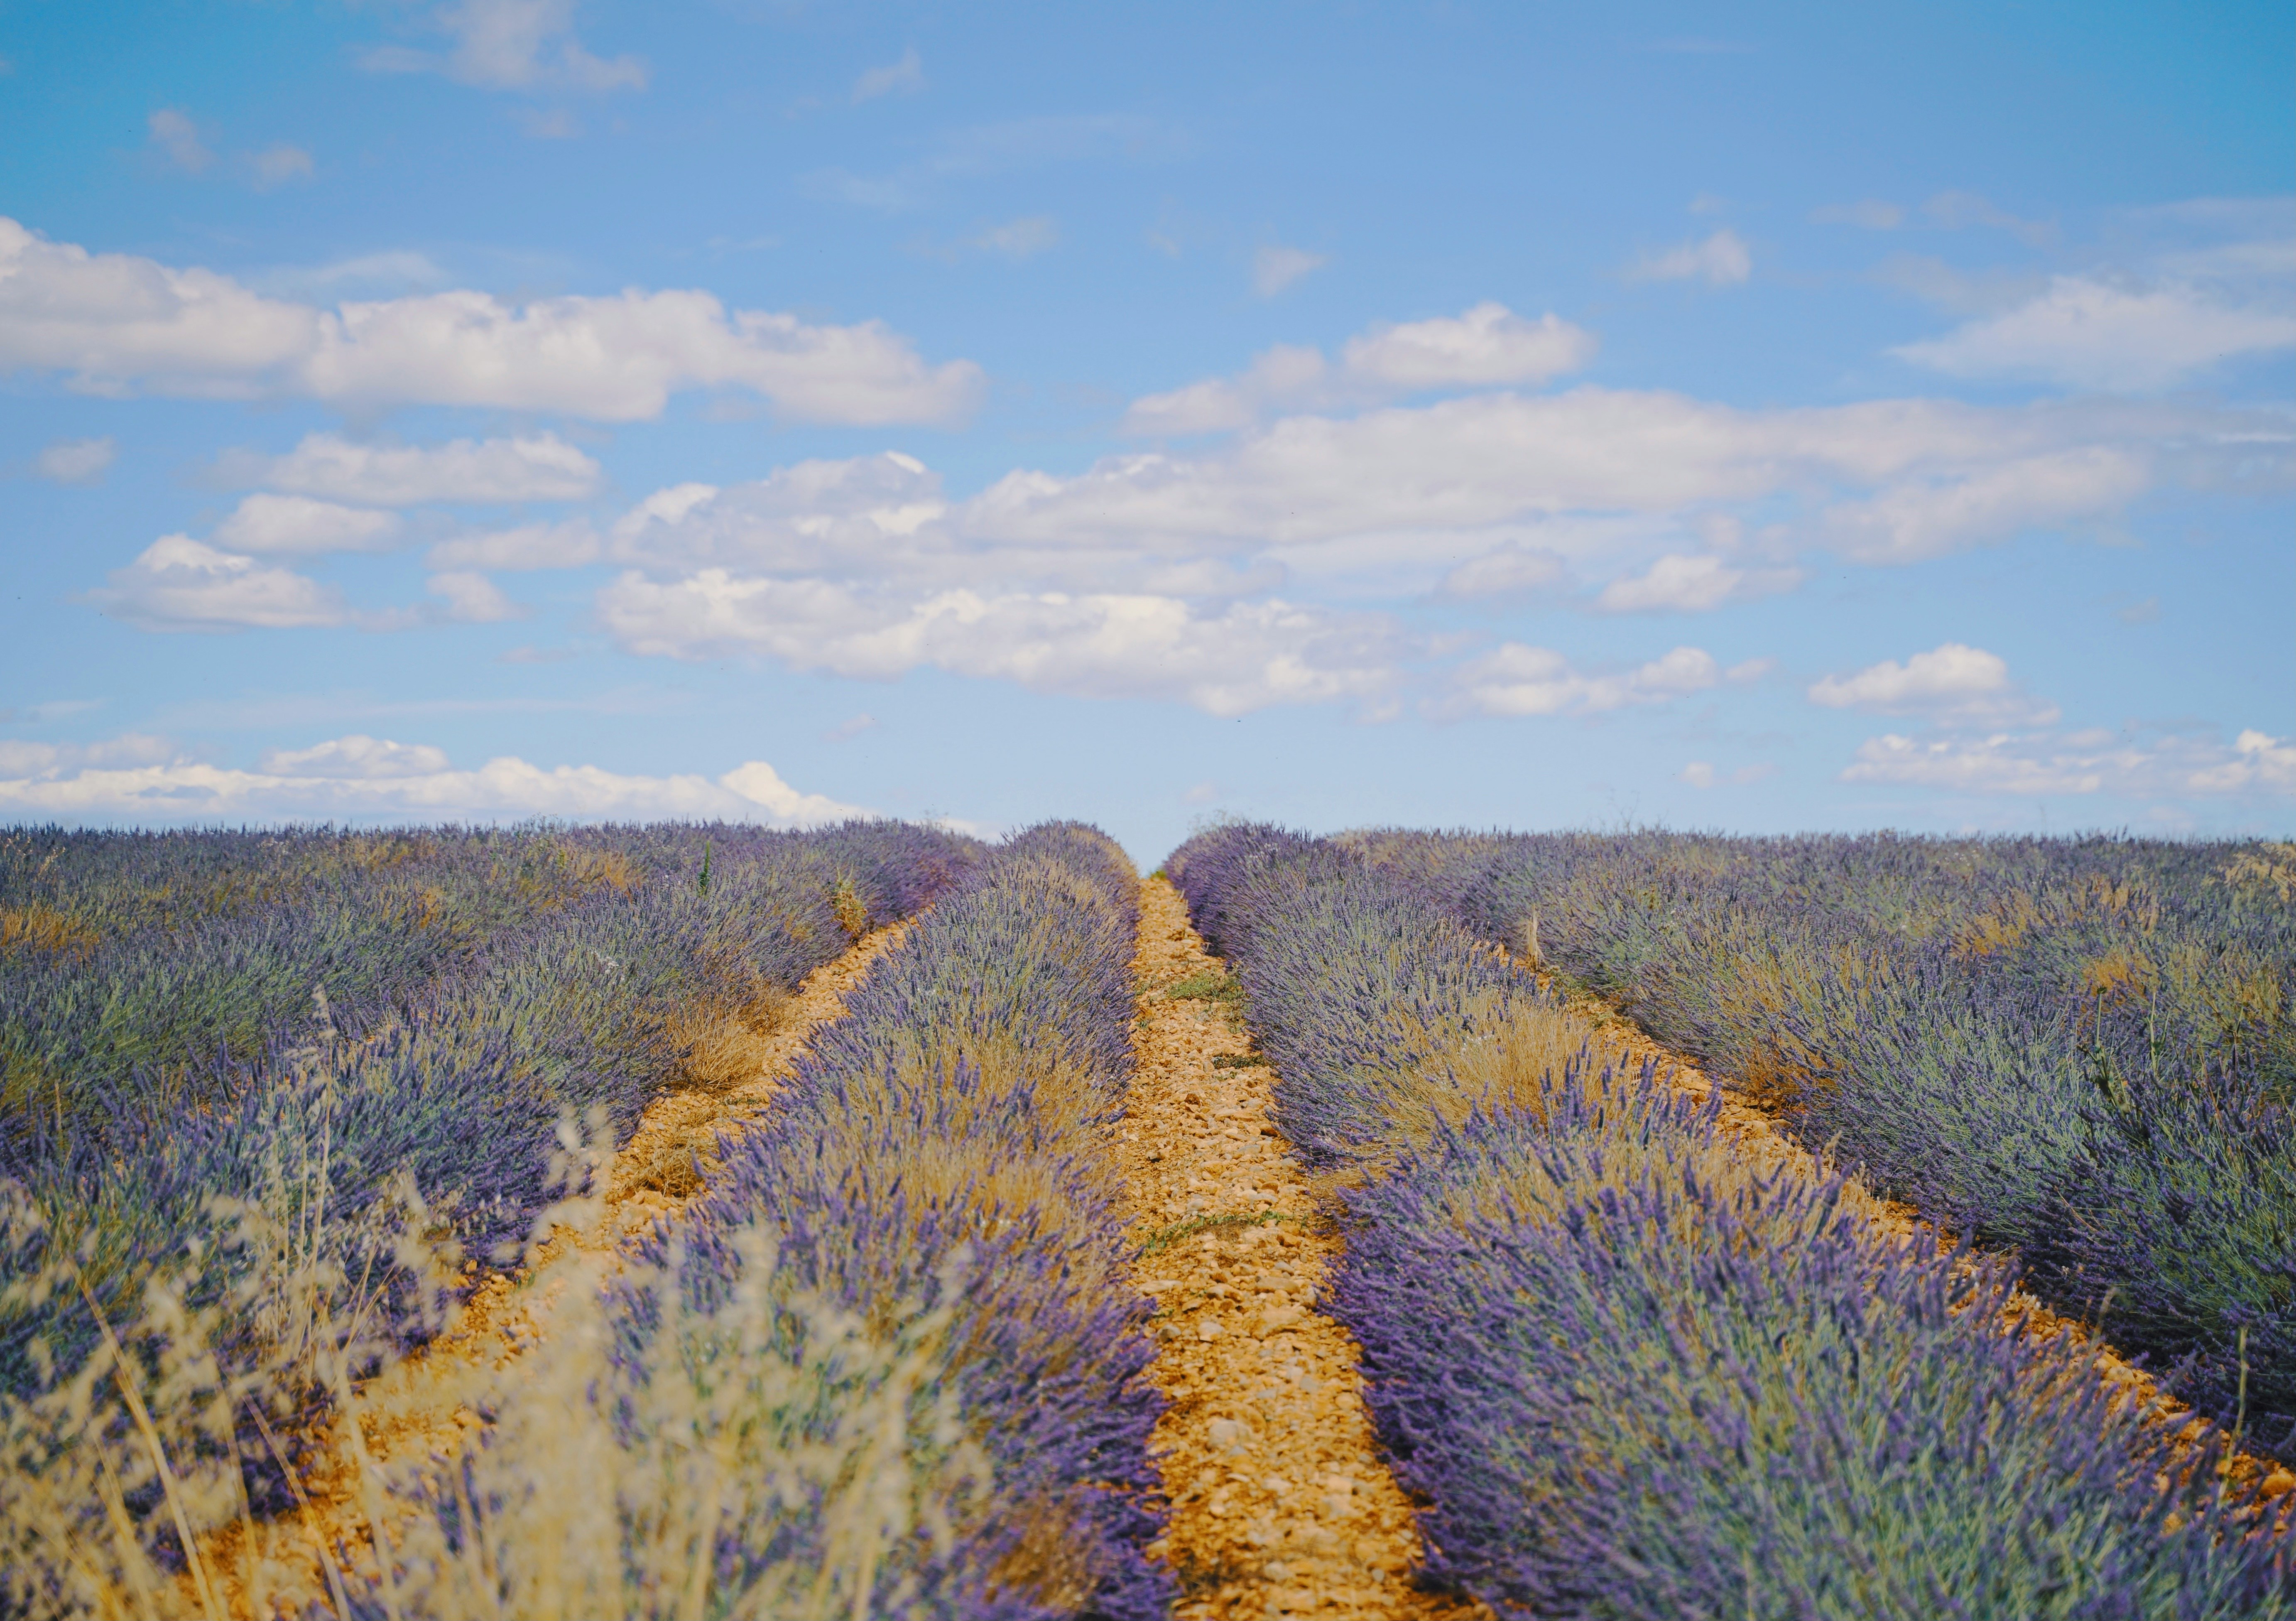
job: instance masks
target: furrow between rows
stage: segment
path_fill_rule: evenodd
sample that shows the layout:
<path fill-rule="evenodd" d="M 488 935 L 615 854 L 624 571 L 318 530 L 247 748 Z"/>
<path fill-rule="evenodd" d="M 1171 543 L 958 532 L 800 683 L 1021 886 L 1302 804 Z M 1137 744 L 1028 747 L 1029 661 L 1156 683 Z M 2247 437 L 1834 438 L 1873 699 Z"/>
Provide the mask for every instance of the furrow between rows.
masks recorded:
<path fill-rule="evenodd" d="M 1411 1583 L 1421 1553 L 1409 1504 L 1379 1454 L 1362 1399 L 1358 1349 L 1349 1333 L 1319 1306 L 1341 1241 L 1326 1209 L 1275 1126 L 1270 1071 L 1253 1056 L 1224 990 L 1233 983 L 1188 922 L 1183 900 L 1160 876 L 1146 884 L 1134 979 L 1139 992 L 1136 1070 L 1119 1158 L 1128 1193 L 1126 1216 L 1143 1253 L 1135 1277 L 1158 1304 L 1158 1354 L 1147 1375 L 1171 1401 L 1152 1437 L 1172 1515 L 1160 1551 L 1180 1581 L 1182 1617 L 1302 1616 L 1448 1618 L 1479 1612 Z"/>

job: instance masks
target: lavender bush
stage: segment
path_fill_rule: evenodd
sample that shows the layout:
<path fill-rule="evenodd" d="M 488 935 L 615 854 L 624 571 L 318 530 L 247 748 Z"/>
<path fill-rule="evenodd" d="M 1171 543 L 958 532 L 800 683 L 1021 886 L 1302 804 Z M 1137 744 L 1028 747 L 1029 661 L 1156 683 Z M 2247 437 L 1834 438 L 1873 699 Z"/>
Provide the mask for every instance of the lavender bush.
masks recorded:
<path fill-rule="evenodd" d="M 990 1482 L 944 1544 L 914 1547 L 902 1574 L 919 1616 L 1149 1617 L 1169 1608 L 1170 1577 L 1142 1551 L 1161 1525 L 1145 1443 L 1162 1402 L 1141 1376 L 1153 1349 L 1143 1329 L 1152 1308 L 1130 1284 L 1120 1219 L 1102 1153 L 1128 1084 L 1136 879 L 1119 851 L 1093 829 L 1054 823 L 1012 839 L 878 967 L 839 1024 L 822 1034 L 764 1126 L 729 1151 L 723 1173 L 687 1227 L 658 1241 L 685 1247 L 680 1309 L 710 1317 L 741 1298 L 760 1239 L 778 1256 L 780 1287 L 815 1292 L 891 1335 L 920 1312 L 947 1316 L 928 1389 L 955 1391 L 964 1431 L 983 1449 Z M 823 1523 L 806 1520 L 770 1544 L 743 1542 L 744 1560 L 820 1559 Z M 636 1366 L 669 1306 L 657 1289 L 630 1298 L 626 1365 Z"/>
<path fill-rule="evenodd" d="M 267 1199 L 285 1210 L 312 1200 L 323 1164 L 341 1277 L 390 1277 L 390 1186 L 409 1175 L 433 1230 L 482 1259 L 521 1237 L 541 1205 L 554 1120 L 601 1108 L 618 1141 L 657 1089 L 678 1076 L 694 1012 L 725 1015 L 789 989 L 864 929 L 916 909 L 975 859 L 970 840 L 897 824 L 859 824 L 805 835 L 722 827 L 469 833 L 422 830 L 377 841 L 333 835 L 19 835 L 7 851 L 5 906 L 71 918 L 66 935 L 17 939 L 0 965 L 0 1042 L 10 1082 L 0 1123 L 0 1172 L 46 1214 L 38 1244 L 0 1263 L 0 1283 L 71 1254 L 102 1310 L 131 1313 L 153 1268 L 174 1267 L 209 1200 Z M 0 1387 L 22 1395 L 79 1362 L 96 1341 L 92 1312 L 72 1295 L 0 1312 Z M 210 1248 L 185 1286 L 193 1301 L 220 1299 L 244 1255 Z M 385 1302 L 401 1338 L 426 1330 L 411 1297 L 395 1288 Z M 217 852 L 250 855 L 256 870 L 238 882 Z"/>
<path fill-rule="evenodd" d="M 2035 1340 L 2002 1321 L 2005 1274 L 1882 1238 L 1837 1176 L 1811 1181 L 1717 1144 L 1714 1115 L 1582 1055 L 1532 1078 L 1489 1058 L 1541 1005 L 1529 977 L 1498 964 L 1442 914 L 1470 908 L 1477 888 L 1416 843 L 1386 863 L 1261 828 L 1234 827 L 1191 842 L 1167 864 L 1197 916 L 1215 926 L 1250 994 L 1248 1019 L 1309 1121 L 1364 1110 L 1333 1141 L 1358 1145 L 1349 1246 L 1333 1304 L 1362 1344 L 1374 1420 L 1405 1484 L 1423 1498 L 1431 1571 L 1513 1616 L 2235 1616 L 2288 1613 L 2296 1547 L 2263 1533 L 2217 1493 L 2206 1455 L 2175 1461 L 2159 1440 L 2108 1410 L 2101 1384 L 2068 1342 Z M 1458 1093 L 1463 1107 L 1392 1110 L 1415 1087 Z"/>
<path fill-rule="evenodd" d="M 1383 832 L 1349 835 L 1347 845 L 1487 938 L 1526 953 L 1741 1087 L 1781 1104 L 1807 1140 L 1838 1143 L 1880 1186 L 1956 1231 L 2021 1255 L 2027 1284 L 2061 1310 L 2097 1321 L 2121 1350 L 2149 1356 L 2169 1386 L 2263 1452 L 2296 1462 L 2296 853 L 2288 845 L 2078 840 L 1438 835 Z"/>

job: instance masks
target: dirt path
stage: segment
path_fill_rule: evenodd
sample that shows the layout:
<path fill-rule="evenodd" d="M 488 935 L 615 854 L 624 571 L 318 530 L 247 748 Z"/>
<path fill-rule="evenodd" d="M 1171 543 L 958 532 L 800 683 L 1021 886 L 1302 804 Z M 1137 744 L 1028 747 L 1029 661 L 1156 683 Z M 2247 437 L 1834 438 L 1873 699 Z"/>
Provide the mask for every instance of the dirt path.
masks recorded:
<path fill-rule="evenodd" d="M 604 1249 L 619 1247 L 661 1218 L 674 1216 L 703 1189 L 721 1133 L 735 1133 L 764 1114 L 819 1029 L 841 1015 L 847 998 L 914 924 L 908 918 L 865 936 L 839 958 L 816 970 L 774 1012 L 770 1027 L 738 1022 L 709 1034 L 708 1071 L 741 1077 L 729 1085 L 672 1089 L 653 1100 L 607 1170 L 604 1222 L 594 1233 L 554 1238 L 536 1254 L 537 1264 L 562 1241 Z M 409 1460 L 453 1458 L 485 1422 L 460 1397 L 477 1368 L 506 1369 L 546 1335 L 554 1295 L 538 1294 L 524 1269 L 488 1276 L 474 1288 L 452 1327 L 360 1395 L 360 1429 L 371 1468 L 379 1471 Z M 306 1471 L 308 1518 L 294 1513 L 254 1526 L 265 1615 L 291 1615 L 328 1592 L 316 1546 L 372 1550 L 372 1530 L 356 1461 L 338 1453 Z M 230 1615 L 258 1615 L 249 1590 L 244 1525 L 234 1525 L 202 1542 L 203 1559 Z M 179 1584 L 180 1614 L 198 1615 L 201 1608 L 188 1579 Z"/>
<path fill-rule="evenodd" d="M 1161 1351 L 1148 1375 L 1173 1401 L 1153 1438 L 1174 1512 L 1160 1551 L 1184 1583 L 1179 1617 L 1360 1617 L 1398 1621 L 1484 1616 L 1480 1607 L 1414 1589 L 1409 1574 L 1421 1552 L 1408 1503 L 1377 1452 L 1362 1398 L 1356 1342 L 1314 1304 L 1341 1244 L 1273 1123 L 1272 1072 L 1253 1061 L 1230 1002 L 1202 993 L 1225 982 L 1225 970 L 1189 925 L 1184 901 L 1159 877 L 1143 886 L 1144 914 L 1133 972 L 1138 993 L 1137 1064 L 1119 1151 L 1134 1237 L 1152 1247 L 1139 1266 L 1140 1286 L 1158 1300 Z"/>

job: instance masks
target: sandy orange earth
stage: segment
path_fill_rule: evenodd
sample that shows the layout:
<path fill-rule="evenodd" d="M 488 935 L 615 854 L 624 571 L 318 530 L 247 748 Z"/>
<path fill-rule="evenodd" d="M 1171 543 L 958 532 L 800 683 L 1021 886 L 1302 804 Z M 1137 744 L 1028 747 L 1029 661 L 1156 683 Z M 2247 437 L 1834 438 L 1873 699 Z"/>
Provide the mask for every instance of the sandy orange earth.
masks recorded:
<path fill-rule="evenodd" d="M 1414 1588 L 1410 1576 L 1421 1552 L 1409 1504 L 1377 1452 L 1362 1396 L 1357 1347 L 1347 1330 L 1316 1308 L 1319 1291 L 1341 1247 L 1337 1233 L 1273 1123 L 1272 1071 L 1249 1059 L 1247 1037 L 1224 1003 L 1168 994 L 1174 985 L 1224 971 L 1189 924 L 1184 901 L 1160 877 L 1143 885 L 1144 914 L 1134 970 L 1138 996 L 1136 1070 L 1118 1152 L 1133 1238 L 1150 1248 L 1137 1266 L 1140 1288 L 1157 1300 L 1160 1350 L 1148 1375 L 1172 1400 L 1152 1440 L 1173 1508 L 1169 1529 L 1156 1551 L 1181 1578 L 1183 1617 L 1460 1617 L 1487 1615 L 1481 1607 Z"/>

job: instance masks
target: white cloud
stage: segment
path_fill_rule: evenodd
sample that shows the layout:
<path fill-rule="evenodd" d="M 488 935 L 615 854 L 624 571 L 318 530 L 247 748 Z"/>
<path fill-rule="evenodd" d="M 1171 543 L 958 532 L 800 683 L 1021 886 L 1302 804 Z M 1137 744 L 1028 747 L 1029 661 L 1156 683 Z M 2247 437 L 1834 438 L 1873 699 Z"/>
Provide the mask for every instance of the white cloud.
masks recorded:
<path fill-rule="evenodd" d="M 1245 374 L 1234 379 L 1207 379 L 1168 392 L 1143 397 L 1130 405 L 1119 430 L 1135 435 L 1184 435 L 1249 427 L 1270 407 L 1324 402 L 1332 387 L 1332 370 L 1318 350 L 1309 347 L 1279 345 L 1262 352 Z"/>
<path fill-rule="evenodd" d="M 389 778 L 431 775 L 451 769 L 446 752 L 428 745 L 406 745 L 354 733 L 301 750 L 268 749 L 258 761 L 257 771 L 266 775 L 334 778 Z"/>
<path fill-rule="evenodd" d="M 924 88 L 925 81 L 920 56 L 914 45 L 910 45 L 896 62 L 865 70 L 856 79 L 850 99 L 857 104 L 892 93 L 913 94 Z"/>
<path fill-rule="evenodd" d="M 528 570 L 579 567 L 601 560 L 604 548 L 597 533 L 586 523 L 578 520 L 561 523 L 528 525 L 508 530 L 461 536 L 433 545 L 426 557 L 432 568 L 451 570 L 466 569 Z"/>
<path fill-rule="evenodd" d="M 203 171 L 213 162 L 214 152 L 204 143 L 195 121 L 178 109 L 162 108 L 151 113 L 146 121 L 151 140 L 170 164 L 193 175 Z"/>
<path fill-rule="evenodd" d="M 480 292 L 454 291 L 324 308 L 262 296 L 227 276 L 45 241 L 11 219 L 0 218 L 0 368 L 62 372 L 74 387 L 99 393 L 149 392 L 223 399 L 310 398 L 348 407 L 422 403 L 552 412 L 616 421 L 658 416 L 672 392 L 696 388 L 740 388 L 762 395 L 790 419 L 860 424 L 957 419 L 971 410 L 981 388 L 980 368 L 963 360 L 929 367 L 906 341 L 878 322 L 825 327 L 771 312 L 728 310 L 701 291 L 627 292 L 611 297 L 565 296 L 512 306 Z"/>
<path fill-rule="evenodd" d="M 2221 763 L 2195 769 L 2188 776 L 2185 786 L 2199 792 L 2236 792 L 2254 786 L 2285 793 L 2296 793 L 2296 739 L 2280 739 L 2253 728 L 2243 730 L 2236 737 L 2233 758 Z"/>
<path fill-rule="evenodd" d="M 1348 342 L 1342 355 L 1347 375 L 1403 391 L 1543 383 L 1553 376 L 1583 368 L 1592 358 L 1597 344 L 1592 334 L 1549 312 L 1535 322 L 1523 319 L 1500 302 L 1485 300 L 1456 317 L 1375 326 Z"/>
<path fill-rule="evenodd" d="M 486 575 L 475 572 L 455 571 L 433 574 L 425 584 L 428 594 L 442 602 L 447 619 L 459 623 L 493 623 L 526 617 L 530 610 L 512 601 Z"/>
<path fill-rule="evenodd" d="M 444 542 L 432 565 L 478 571 L 613 562 L 627 571 L 598 594 L 597 620 L 629 652 L 679 658 L 753 657 L 866 679 L 930 667 L 1085 696 L 1177 699 L 1223 712 L 1288 701 L 1394 704 L 1422 660 L 1451 661 L 1459 646 L 1411 636 L 1386 619 L 1324 604 L 1419 595 L 1490 597 L 1586 586 L 1587 605 L 1612 612 L 1693 612 L 1797 584 L 1796 547 L 1821 542 L 1878 563 L 1931 555 L 2041 523 L 2091 521 L 2163 477 L 2201 478 L 2231 457 L 2285 467 L 2288 437 L 2269 414 L 2112 402 L 2000 408 L 1906 399 L 1792 410 L 1742 410 L 1667 393 L 1581 388 L 1554 395 L 1493 392 L 1343 416 L 1286 416 L 1204 452 L 1113 455 L 1073 475 L 1018 468 L 969 498 L 952 498 L 936 472 L 900 452 L 795 464 L 748 484 L 676 486 L 645 498 L 604 532 L 549 525 Z M 1443 712 L 1576 712 L 1661 699 L 1676 674 L 1725 679 L 1695 649 L 1639 671 L 1574 671 L 1539 649 L 1518 649 L 1472 668 Z M 1260 396 L 1330 390 L 1347 367 L 1295 349 L 1262 355 L 1252 374 Z"/>
<path fill-rule="evenodd" d="M 628 651 L 680 658 L 761 654 L 797 668 L 860 679 L 890 679 L 924 666 L 1078 697 L 1176 699 L 1218 716 L 1236 715 L 1270 705 L 1374 697 L 1392 682 L 1390 638 L 1381 622 L 1270 600 L 1206 613 L 1178 598 L 1144 594 L 945 591 L 920 599 L 821 580 L 741 577 L 714 568 L 664 583 L 627 572 L 598 596 L 599 620 Z"/>
<path fill-rule="evenodd" d="M 1279 244 L 1261 247 L 1253 257 L 1252 281 L 1255 291 L 1263 298 L 1275 296 L 1328 262 L 1328 257 Z"/>
<path fill-rule="evenodd" d="M 1892 734 L 1867 740 L 1841 775 L 1842 781 L 1921 786 L 1978 794 L 2084 795 L 2105 792 L 2134 796 L 2256 793 L 2296 795 L 2296 743 L 2249 728 L 2240 733 L 2232 749 L 2208 738 L 2177 734 L 2152 736 L 2090 730 L 2060 733 L 2003 733 L 1979 738 L 1916 739 Z"/>
<path fill-rule="evenodd" d="M 202 763 L 156 738 L 129 738 L 89 749 L 0 744 L 0 816 L 135 824 L 261 820 L 512 820 L 537 816 L 622 820 L 717 819 L 785 827 L 820 825 L 869 813 L 857 806 L 791 787 L 767 762 L 751 761 L 713 779 L 697 773 L 655 777 L 616 773 L 595 766 L 537 767 L 514 756 L 497 757 L 474 770 L 454 770 L 441 750 L 353 735 L 300 750 L 272 750 L 252 771 Z"/>
<path fill-rule="evenodd" d="M 1908 563 L 1943 555 L 1972 545 L 2006 539 L 2024 531 L 2108 519 L 2150 487 L 2154 478 L 2148 457 L 2141 448 L 2090 446 L 2018 458 L 1977 473 L 1895 482 L 1868 499 L 1833 506 L 1823 514 L 1827 544 L 1857 561 L 1875 564 Z"/>
<path fill-rule="evenodd" d="M 1663 251 L 1640 255 L 1625 272 L 1630 281 L 1651 281 L 1702 279 L 1715 286 L 1743 284 L 1751 276 L 1751 259 L 1750 248 L 1734 230 L 1724 227 L 1699 242 L 1685 243 Z"/>
<path fill-rule="evenodd" d="M 176 750 L 167 738 L 144 734 L 127 734 L 86 745 L 0 740 L 0 778 L 22 778 L 78 770 L 89 766 L 111 768 L 158 764 L 175 757 Z"/>
<path fill-rule="evenodd" d="M 1883 713 L 1927 715 L 1947 724 L 2046 725 L 2058 719 L 2057 706 L 2029 696 L 2012 680 L 2006 662 L 1997 654 L 1950 641 L 1900 662 L 1885 660 L 1847 676 L 1825 676 L 1808 688 L 1806 696 L 1819 706 Z"/>
<path fill-rule="evenodd" d="M 1795 568 L 1754 569 L 1737 567 L 1715 555 L 1668 555 L 1656 559 L 1642 575 L 1613 580 L 1601 591 L 1595 603 L 1598 611 L 1611 613 L 1709 612 L 1728 602 L 1790 589 L 1805 577 Z"/>
<path fill-rule="evenodd" d="M 2191 284 L 2123 286 L 2084 276 L 2059 276 L 2038 296 L 2002 313 L 1972 322 L 1939 338 L 1899 346 L 1892 354 L 1953 376 L 2021 378 L 2106 391 L 2145 391 L 2171 387 L 2228 359 L 2296 348 L 2296 316 L 2287 312 L 2284 301 L 2231 302 L 2219 291 Z"/>
<path fill-rule="evenodd" d="M 1233 379 L 1210 379 L 1134 402 L 1120 426 L 1128 433 L 1177 435 L 1248 427 L 1270 410 L 1367 403 L 1415 391 L 1537 383 L 1587 365 L 1598 346 L 1593 334 L 1549 313 L 1532 322 L 1495 301 L 1485 301 L 1456 317 L 1373 326 L 1348 341 L 1336 366 L 1313 347 L 1277 345 L 1259 354 L 1247 372 Z"/>
<path fill-rule="evenodd" d="M 1453 568 L 1444 578 L 1439 588 L 1444 595 L 1465 599 L 1523 595 L 1556 588 L 1568 583 L 1569 571 L 1563 559 L 1552 551 L 1508 540 Z"/>
<path fill-rule="evenodd" d="M 460 440 L 429 447 L 348 440 L 331 433 L 309 433 L 288 454 L 274 457 L 246 451 L 227 453 L 218 463 L 217 475 L 228 483 L 380 506 L 578 500 L 596 494 L 603 481 L 595 459 L 547 432 L 508 439 Z"/>
<path fill-rule="evenodd" d="M 287 144 L 278 144 L 258 152 L 249 154 L 247 160 L 253 182 L 258 188 L 267 190 L 294 179 L 309 179 L 314 172 L 313 158 L 308 150 Z"/>
<path fill-rule="evenodd" d="M 1575 669 L 1560 651 L 1511 642 L 1465 664 L 1456 672 L 1451 697 L 1433 707 L 1433 713 L 1452 718 L 1474 713 L 1496 718 L 1597 713 L 1626 707 L 1665 703 L 1718 685 L 1723 677 L 1715 659 L 1703 650 L 1685 646 L 1629 671 L 1594 675 Z"/>
<path fill-rule="evenodd" d="M 649 71 L 642 59 L 624 54 L 606 61 L 591 54 L 573 35 L 574 0 L 459 0 L 431 13 L 428 23 L 454 42 L 445 55 L 398 46 L 371 47 L 360 59 L 368 70 L 384 72 L 438 72 L 465 85 L 499 89 L 570 89 L 595 92 L 645 88 Z"/>
<path fill-rule="evenodd" d="M 111 572 L 109 586 L 88 592 L 86 599 L 105 613 L 146 629 L 221 631 L 339 625 L 352 618 L 338 592 L 292 571 L 259 564 L 253 557 L 220 551 L 178 533 L 154 541 L 129 567 Z"/>
<path fill-rule="evenodd" d="M 116 440 L 106 437 L 56 441 L 42 448 L 35 464 L 38 475 L 63 484 L 93 484 L 100 480 L 117 457 Z"/>
<path fill-rule="evenodd" d="M 1152 536 L 1169 547 L 1209 543 L 1292 546 L 1352 536 L 1396 535 L 1399 544 L 1423 544 L 1426 532 L 1481 528 L 1560 512 L 1671 513 L 1817 486 L 1866 487 L 1917 478 L 1930 525 L 1892 525 L 1893 514 L 1843 512 L 1844 541 L 1886 555 L 1915 540 L 1934 547 L 1944 539 L 1934 507 L 1973 487 L 1955 545 L 2020 509 L 2028 523 L 2069 509 L 2059 495 L 2012 502 L 2013 489 L 1981 483 L 2001 467 L 2066 446 L 2181 437 L 2194 444 L 2277 425 L 2234 414 L 2030 407 L 2009 411 L 1921 399 L 1777 411 L 1741 410 L 1669 393 L 1583 388 L 1552 395 L 1488 394 L 1341 417 L 1284 417 L 1215 452 L 1193 457 L 1146 454 L 1110 457 L 1072 478 L 1016 472 L 967 505 L 966 523 L 980 534 L 1076 546 L 1087 539 Z M 2116 506 L 2143 470 L 2132 449 L 2083 449 L 2067 466 L 2088 471 L 2083 500 Z M 2019 478 L 2046 484 L 2047 462 L 2019 466 Z M 2284 446 L 2248 446 L 2253 454 L 2286 459 Z"/>
<path fill-rule="evenodd" d="M 397 541 L 401 523 L 396 514 L 370 509 L 348 507 L 299 496 L 282 496 L 258 493 L 248 496 L 217 526 L 212 538 L 220 547 L 242 553 L 300 555 L 387 549 Z"/>

